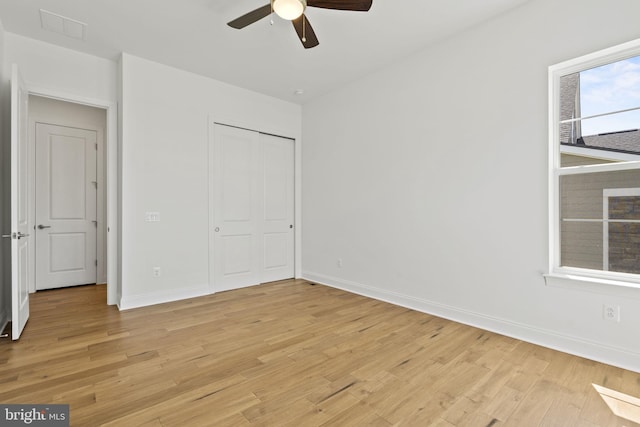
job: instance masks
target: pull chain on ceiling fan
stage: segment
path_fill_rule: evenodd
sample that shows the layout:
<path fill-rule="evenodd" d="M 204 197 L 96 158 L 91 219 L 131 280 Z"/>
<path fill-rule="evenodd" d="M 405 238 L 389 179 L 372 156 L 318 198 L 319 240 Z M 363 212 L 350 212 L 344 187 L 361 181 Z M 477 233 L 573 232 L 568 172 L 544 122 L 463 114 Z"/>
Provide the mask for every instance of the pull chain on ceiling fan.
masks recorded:
<path fill-rule="evenodd" d="M 372 0 L 271 0 L 270 3 L 228 22 L 229 26 L 236 29 L 241 29 L 260 20 L 274 12 L 285 20 L 290 20 L 301 42 L 306 49 L 314 47 L 319 44 L 318 40 L 313 29 L 304 13 L 307 7 L 314 7 L 328 9 L 348 11 L 359 11 L 366 12 L 372 7 Z"/>

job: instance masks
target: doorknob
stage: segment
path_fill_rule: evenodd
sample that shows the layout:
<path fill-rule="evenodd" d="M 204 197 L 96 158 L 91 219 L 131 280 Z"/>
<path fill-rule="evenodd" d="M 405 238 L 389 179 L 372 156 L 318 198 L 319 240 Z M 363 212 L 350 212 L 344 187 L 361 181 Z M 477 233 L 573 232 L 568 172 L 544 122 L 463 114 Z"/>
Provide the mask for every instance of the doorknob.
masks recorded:
<path fill-rule="evenodd" d="M 28 233 L 24 234 L 26 233 L 19 232 L 16 234 L 16 238 L 19 239 L 23 237 L 28 237 L 29 235 Z"/>
<path fill-rule="evenodd" d="M 219 226 L 218 228 L 217 226 L 214 230 L 215 232 L 219 232 L 220 230 Z"/>
<path fill-rule="evenodd" d="M 47 226 L 40 224 L 39 226 L 38 224 L 38 229 L 43 230 L 41 229 L 51 228 L 51 226 Z"/>

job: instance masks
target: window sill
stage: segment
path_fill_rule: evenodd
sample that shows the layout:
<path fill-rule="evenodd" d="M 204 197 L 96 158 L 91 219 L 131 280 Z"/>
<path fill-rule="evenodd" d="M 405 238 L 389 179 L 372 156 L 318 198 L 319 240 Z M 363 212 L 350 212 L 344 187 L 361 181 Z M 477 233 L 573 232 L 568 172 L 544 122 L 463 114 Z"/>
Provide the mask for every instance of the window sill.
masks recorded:
<path fill-rule="evenodd" d="M 636 283 L 613 280 L 570 274 L 565 274 L 552 273 L 548 274 L 543 274 L 546 286 L 560 288 L 593 292 L 603 294 L 640 299 L 640 284 Z"/>

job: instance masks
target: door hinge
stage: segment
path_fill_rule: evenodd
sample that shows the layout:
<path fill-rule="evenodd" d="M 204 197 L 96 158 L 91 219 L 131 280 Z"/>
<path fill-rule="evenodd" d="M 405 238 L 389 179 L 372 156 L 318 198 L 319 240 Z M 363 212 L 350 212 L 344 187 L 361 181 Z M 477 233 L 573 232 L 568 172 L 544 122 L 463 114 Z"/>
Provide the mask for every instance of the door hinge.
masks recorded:
<path fill-rule="evenodd" d="M 95 260 L 95 266 L 98 266 L 98 262 L 99 261 Z"/>
<path fill-rule="evenodd" d="M 98 151 L 98 145 L 99 144 L 95 143 L 95 150 Z"/>

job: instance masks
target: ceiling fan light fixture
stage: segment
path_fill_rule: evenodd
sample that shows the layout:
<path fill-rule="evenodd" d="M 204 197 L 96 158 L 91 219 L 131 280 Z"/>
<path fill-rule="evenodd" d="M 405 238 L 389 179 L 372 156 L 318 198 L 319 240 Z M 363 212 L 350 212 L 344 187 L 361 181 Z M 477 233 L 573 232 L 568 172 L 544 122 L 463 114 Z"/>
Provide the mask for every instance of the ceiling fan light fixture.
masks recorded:
<path fill-rule="evenodd" d="M 273 9 L 277 15 L 286 20 L 294 20 L 302 15 L 306 7 L 306 0 L 273 0 Z"/>

